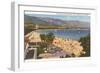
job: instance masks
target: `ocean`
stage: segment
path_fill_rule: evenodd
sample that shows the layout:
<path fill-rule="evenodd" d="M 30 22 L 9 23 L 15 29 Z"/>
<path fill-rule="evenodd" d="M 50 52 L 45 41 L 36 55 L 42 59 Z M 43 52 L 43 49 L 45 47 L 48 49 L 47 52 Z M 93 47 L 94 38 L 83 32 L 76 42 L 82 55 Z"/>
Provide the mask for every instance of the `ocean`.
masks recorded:
<path fill-rule="evenodd" d="M 37 29 L 39 30 L 34 30 L 37 32 L 41 34 L 46 34 L 51 32 L 57 37 L 64 39 L 69 39 L 78 40 L 82 37 L 87 36 L 89 33 L 90 35 L 90 30 L 88 29 Z"/>

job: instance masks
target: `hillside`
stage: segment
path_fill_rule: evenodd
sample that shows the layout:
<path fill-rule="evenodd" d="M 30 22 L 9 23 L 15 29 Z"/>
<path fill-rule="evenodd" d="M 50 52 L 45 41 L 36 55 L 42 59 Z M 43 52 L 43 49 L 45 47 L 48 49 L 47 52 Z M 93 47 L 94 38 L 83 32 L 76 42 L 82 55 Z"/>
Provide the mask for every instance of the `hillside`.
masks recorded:
<path fill-rule="evenodd" d="M 59 19 L 57 19 L 46 17 L 38 17 L 32 16 L 24 15 L 24 25 L 25 33 L 29 32 L 30 31 L 38 29 L 36 28 L 41 29 L 90 29 L 90 23 L 86 22 L 78 21 L 71 21 Z M 39 27 L 36 27 L 37 26 Z"/>

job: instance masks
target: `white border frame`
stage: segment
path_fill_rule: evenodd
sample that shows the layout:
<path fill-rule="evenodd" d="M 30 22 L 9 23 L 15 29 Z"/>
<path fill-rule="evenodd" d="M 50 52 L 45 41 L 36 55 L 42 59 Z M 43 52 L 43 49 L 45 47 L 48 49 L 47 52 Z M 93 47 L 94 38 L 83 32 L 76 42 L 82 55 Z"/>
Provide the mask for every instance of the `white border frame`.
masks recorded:
<path fill-rule="evenodd" d="M 63 67 L 67 67 L 71 66 L 69 67 L 76 66 L 87 66 L 96 65 L 97 61 L 96 63 L 97 58 L 96 56 L 97 52 L 97 48 L 94 47 L 96 46 L 92 46 L 95 45 L 96 41 L 95 40 L 95 33 L 96 27 L 95 29 L 96 19 L 96 9 L 94 7 L 90 8 L 92 7 L 87 8 L 86 5 L 84 9 L 84 6 L 80 6 L 80 8 L 76 6 L 71 5 L 69 6 L 63 7 L 49 6 L 45 6 L 33 5 L 30 3 L 24 4 L 26 3 L 12 3 L 12 14 L 11 12 L 12 16 L 12 47 L 11 54 L 12 52 L 11 65 L 11 69 L 15 71 L 22 70 L 36 69 L 43 68 L 41 69 L 48 68 Z M 49 59 L 37 60 L 28 60 L 30 61 L 34 61 L 32 62 L 24 62 L 24 49 L 19 49 L 22 48 L 23 48 L 24 38 L 23 39 L 24 26 L 23 22 L 24 22 L 23 18 L 24 12 L 22 11 L 27 10 L 43 11 L 47 11 L 48 13 L 48 11 L 59 12 L 57 13 L 62 12 L 60 13 L 65 12 L 65 13 L 67 12 L 86 13 L 90 13 L 91 15 L 91 57 L 78 58 L 74 58 L 58 59 L 51 59 L 47 60 Z"/>

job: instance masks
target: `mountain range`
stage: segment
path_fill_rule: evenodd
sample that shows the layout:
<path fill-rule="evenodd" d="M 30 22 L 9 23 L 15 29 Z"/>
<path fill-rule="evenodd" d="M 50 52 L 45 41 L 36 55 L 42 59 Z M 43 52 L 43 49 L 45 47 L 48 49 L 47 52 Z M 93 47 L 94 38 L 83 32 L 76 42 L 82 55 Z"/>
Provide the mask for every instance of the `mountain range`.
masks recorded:
<path fill-rule="evenodd" d="M 42 28 L 51 28 L 49 27 L 54 28 L 52 27 L 56 28 L 54 27 L 65 28 L 79 28 L 86 29 L 90 28 L 90 23 L 88 22 L 79 21 L 65 20 L 52 18 L 46 17 L 38 17 L 34 16 L 24 15 L 24 22 L 25 26 L 29 26 L 32 25 L 30 26 L 39 25 L 41 29 Z"/>

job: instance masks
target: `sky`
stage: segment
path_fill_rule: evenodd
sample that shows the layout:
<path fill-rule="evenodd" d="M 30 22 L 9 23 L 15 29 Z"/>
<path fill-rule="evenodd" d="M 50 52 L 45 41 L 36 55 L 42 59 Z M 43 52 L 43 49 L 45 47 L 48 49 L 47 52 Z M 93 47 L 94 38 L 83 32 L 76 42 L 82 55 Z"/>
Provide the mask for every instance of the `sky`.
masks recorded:
<path fill-rule="evenodd" d="M 46 17 L 58 19 L 67 20 L 73 21 L 77 21 L 90 22 L 90 16 L 86 15 L 68 15 L 70 14 L 67 15 L 63 14 L 65 15 L 61 14 L 63 15 L 58 14 L 60 15 L 56 14 L 38 14 L 34 13 L 36 14 L 32 13 L 25 13 L 26 15 L 38 17 Z"/>

